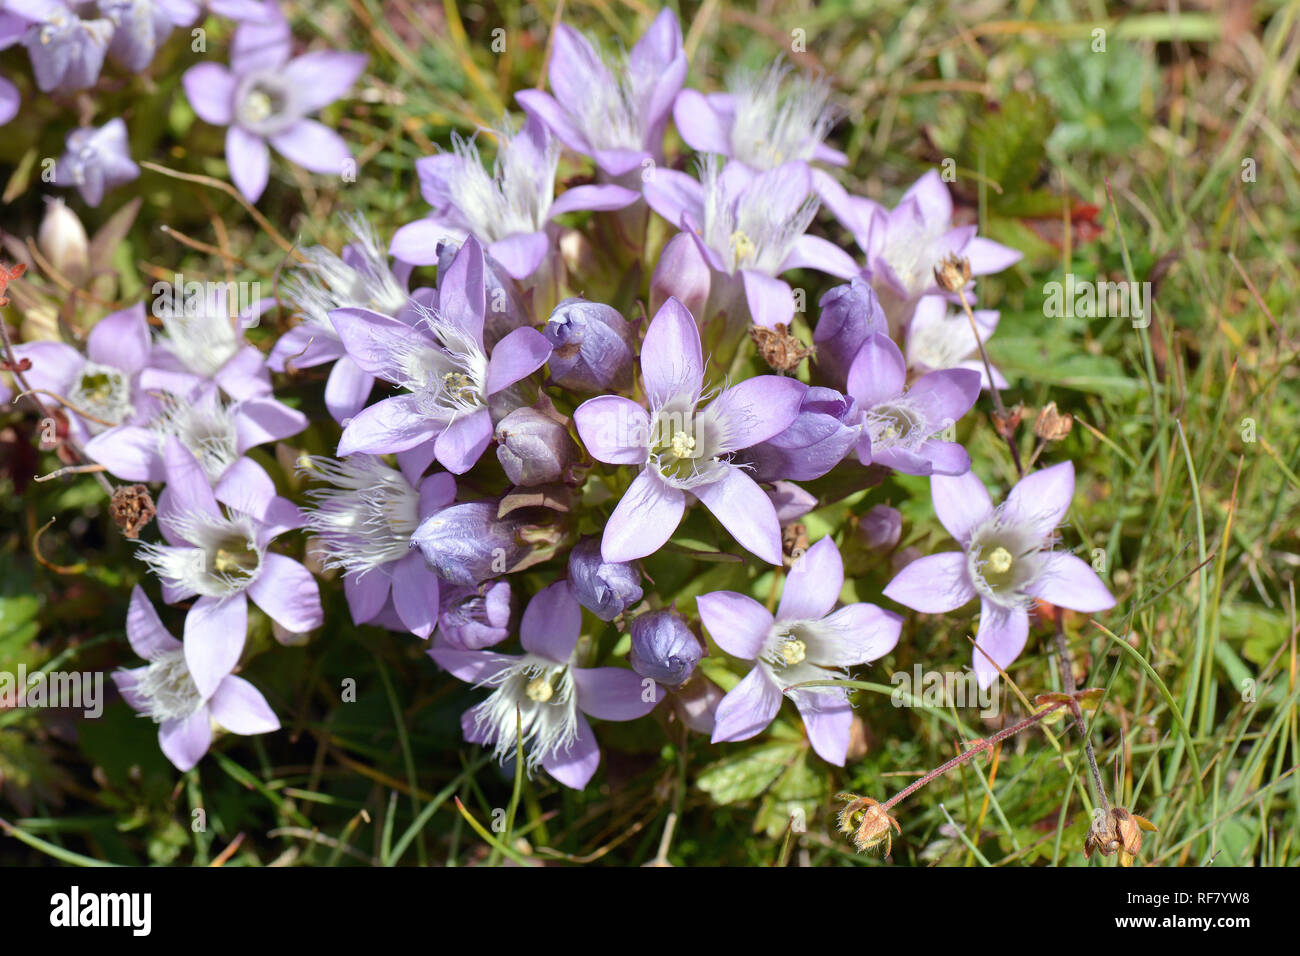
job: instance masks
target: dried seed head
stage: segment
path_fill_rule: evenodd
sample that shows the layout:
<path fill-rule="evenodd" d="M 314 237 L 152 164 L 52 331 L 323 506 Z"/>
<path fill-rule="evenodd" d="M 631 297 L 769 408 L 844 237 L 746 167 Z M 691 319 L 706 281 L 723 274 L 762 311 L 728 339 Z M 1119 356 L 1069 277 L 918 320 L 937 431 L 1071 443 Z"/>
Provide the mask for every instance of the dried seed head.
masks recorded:
<path fill-rule="evenodd" d="M 857 852 L 864 852 L 883 845 L 883 856 L 889 856 L 892 846 L 891 826 L 895 832 L 902 833 L 896 819 L 887 812 L 882 804 L 871 798 L 848 793 L 841 793 L 836 796 L 837 800 L 848 801 L 836 818 L 840 832 L 852 835 Z"/>
<path fill-rule="evenodd" d="M 934 268 L 935 278 L 940 287 L 949 292 L 955 292 L 963 288 L 971 279 L 971 267 L 968 259 L 950 253 L 941 260 Z"/>
<path fill-rule="evenodd" d="M 774 329 L 757 326 L 751 327 L 750 333 L 761 355 L 770 368 L 783 374 L 793 372 L 804 359 L 814 355 L 816 350 L 807 346 L 790 332 L 785 324 L 777 324 Z"/>
<path fill-rule="evenodd" d="M 140 530 L 152 520 L 156 514 L 155 505 L 147 488 L 144 484 L 118 485 L 114 490 L 110 504 L 110 516 L 126 538 L 134 540 L 138 537 Z"/>
<path fill-rule="evenodd" d="M 1085 858 L 1090 857 L 1094 851 L 1104 856 L 1118 855 L 1119 866 L 1132 867 L 1143 843 L 1142 830 L 1155 831 L 1156 827 L 1148 820 L 1122 807 L 1114 807 L 1108 812 L 1097 811 L 1084 846 Z"/>
<path fill-rule="evenodd" d="M 1059 412 L 1055 402 L 1050 402 L 1039 411 L 1034 427 L 1035 436 L 1046 441 L 1058 441 L 1064 439 L 1072 431 L 1073 419 L 1072 414 Z"/>

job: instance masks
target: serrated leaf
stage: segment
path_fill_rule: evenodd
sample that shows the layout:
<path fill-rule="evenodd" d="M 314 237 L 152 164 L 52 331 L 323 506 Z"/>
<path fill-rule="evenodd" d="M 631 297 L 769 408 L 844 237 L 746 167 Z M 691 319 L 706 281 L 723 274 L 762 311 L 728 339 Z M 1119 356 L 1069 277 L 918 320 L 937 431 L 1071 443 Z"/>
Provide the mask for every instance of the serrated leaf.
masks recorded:
<path fill-rule="evenodd" d="M 712 764 L 697 779 L 697 786 L 721 806 L 755 798 L 764 792 L 790 765 L 802 748 L 796 743 L 768 743 L 756 746 Z"/>

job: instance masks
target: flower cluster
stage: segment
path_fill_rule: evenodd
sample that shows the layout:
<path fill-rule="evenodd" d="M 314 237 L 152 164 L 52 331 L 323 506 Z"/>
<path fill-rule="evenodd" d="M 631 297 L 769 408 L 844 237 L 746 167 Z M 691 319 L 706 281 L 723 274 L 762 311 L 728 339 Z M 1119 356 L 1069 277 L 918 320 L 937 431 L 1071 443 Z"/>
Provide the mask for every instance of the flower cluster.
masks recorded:
<path fill-rule="evenodd" d="M 657 714 L 719 744 L 762 733 L 789 700 L 812 749 L 823 761 L 843 766 L 850 750 L 853 671 L 893 652 L 904 617 L 860 598 L 885 584 L 847 579 L 842 548 L 893 548 L 904 533 L 901 512 L 859 494 L 860 520 L 810 541 L 800 518 L 829 504 L 822 478 L 856 494 L 891 473 L 929 478 L 935 513 L 962 549 L 917 558 L 882 588 L 885 598 L 929 615 L 981 600 L 973 663 L 982 685 L 992 683 L 1024 649 L 1036 601 L 1092 613 L 1115 603 L 1087 564 L 1059 548 L 1074 472 L 1068 462 L 1028 473 L 997 508 L 958 439 L 958 426 L 983 393 L 1008 387 L 983 355 L 999 314 L 973 307 L 974 282 L 941 283 L 935 268 L 958 256 L 976 277 L 1010 268 L 1020 256 L 961 222 L 946 183 L 927 171 L 892 209 L 849 193 L 833 171 L 847 158 L 827 143 L 838 117 L 829 85 L 784 64 L 734 75 L 723 94 L 687 89 L 682 30 L 672 11 L 661 12 L 632 48 L 615 56 L 561 23 L 554 34 L 548 87 L 518 93 L 522 115 L 414 165 L 427 210 L 382 239 L 360 214 L 346 220 L 355 240 L 340 250 L 310 247 L 279 281 L 279 302 L 292 316 L 268 354 L 244 338 L 252 317 L 277 314 L 275 301 L 238 310 L 218 299 L 162 311 L 152 333 L 141 305 L 106 317 L 89 337 L 84 352 L 56 342 L 18 348 L 37 386 L 64 398 L 91 461 L 123 481 L 163 482 L 157 510 L 162 539 L 137 546 L 166 603 L 187 603 L 182 641 L 169 636 L 142 590 L 133 593 L 128 635 L 145 665 L 118 676 L 131 706 L 159 722 L 162 749 L 179 768 L 191 767 L 209 746 L 213 724 L 237 734 L 272 732 L 278 723 L 259 692 L 235 673 L 246 660 L 251 601 L 287 644 L 324 625 L 320 586 L 340 584 L 353 623 L 415 635 L 436 665 L 474 688 L 464 739 L 584 788 L 600 764 L 597 724 Z M 343 95 L 366 68 L 354 53 L 292 53 L 288 26 L 274 4 L 212 4 L 239 17 L 227 66 L 204 61 L 184 73 L 184 90 L 199 118 L 225 128 L 230 177 L 248 200 L 257 201 L 269 181 L 269 147 L 309 170 L 338 175 L 351 160 L 346 144 L 311 115 Z M 43 89 L 94 82 L 98 51 L 147 62 L 141 49 L 54 4 L 9 4 L 48 39 L 32 45 Z M 124 131 L 112 123 L 70 141 L 69 173 L 90 200 L 128 175 Z M 730 586 L 684 597 L 661 591 L 649 569 L 702 559 L 738 566 Z M 275 395 L 318 368 L 328 416 L 317 422 Z M 188 4 L 101 4 L 106 24 L 152 12 L 151 44 Z M 281 487 L 249 451 L 272 442 L 301 442 Z M 695 154 L 669 163 L 663 151 L 669 122 Z M 821 282 L 815 317 L 803 305 L 805 283 Z M 292 532 L 308 536 L 306 563 L 295 560 Z"/>

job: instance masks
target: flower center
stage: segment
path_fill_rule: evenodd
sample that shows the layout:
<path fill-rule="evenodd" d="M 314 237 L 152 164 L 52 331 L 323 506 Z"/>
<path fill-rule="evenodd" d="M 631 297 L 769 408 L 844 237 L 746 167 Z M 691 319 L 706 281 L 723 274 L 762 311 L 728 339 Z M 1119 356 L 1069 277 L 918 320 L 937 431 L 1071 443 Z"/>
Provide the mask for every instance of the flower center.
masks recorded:
<path fill-rule="evenodd" d="M 757 247 L 745 232 L 738 230 L 730 235 L 730 244 L 736 269 L 745 264 L 751 262 L 756 258 Z"/>
<path fill-rule="evenodd" d="M 183 649 L 164 653 L 150 663 L 136 685 L 136 690 L 147 703 L 147 715 L 155 722 L 183 719 L 194 713 L 202 703 L 202 697 L 195 684 L 186 663 Z"/>
<path fill-rule="evenodd" d="M 130 384 L 126 375 L 116 368 L 87 361 L 69 397 L 72 403 L 99 418 L 118 425 L 134 411 L 130 401 Z M 104 427 L 88 421 L 87 425 L 95 431 Z"/>
<path fill-rule="evenodd" d="M 867 412 L 866 423 L 873 445 L 879 447 L 901 447 L 913 450 L 927 438 L 924 417 L 905 400 L 874 407 Z"/>
<path fill-rule="evenodd" d="M 299 112 L 296 107 L 292 90 L 280 75 L 269 71 L 255 74 L 244 79 L 236 93 L 236 118 L 239 124 L 254 133 L 264 136 L 269 136 L 283 131 L 298 120 Z"/>
<path fill-rule="evenodd" d="M 231 538 L 216 547 L 212 560 L 212 567 L 215 574 L 233 581 L 249 581 L 260 565 L 260 555 L 251 541 L 241 538 Z"/>
<path fill-rule="evenodd" d="M 554 689 L 547 675 L 541 675 L 528 682 L 525 692 L 528 699 L 540 703 L 545 703 L 551 700 L 554 694 Z"/>
<path fill-rule="evenodd" d="M 806 659 L 807 647 L 804 641 L 796 638 L 788 638 L 778 646 L 777 652 L 788 667 L 802 663 Z"/>
<path fill-rule="evenodd" d="M 1004 547 L 998 546 L 990 555 L 988 559 L 988 568 L 994 575 L 1003 575 L 1010 570 L 1013 562 L 1011 553 Z"/>

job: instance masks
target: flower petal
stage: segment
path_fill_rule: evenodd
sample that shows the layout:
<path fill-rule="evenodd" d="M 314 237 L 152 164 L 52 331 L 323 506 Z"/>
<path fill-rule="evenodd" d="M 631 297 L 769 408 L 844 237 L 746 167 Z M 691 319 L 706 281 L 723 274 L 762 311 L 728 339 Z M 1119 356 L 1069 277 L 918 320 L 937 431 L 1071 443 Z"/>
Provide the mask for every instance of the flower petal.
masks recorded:
<path fill-rule="evenodd" d="M 685 496 L 683 492 L 667 485 L 649 469 L 643 469 L 627 490 L 606 525 L 602 537 L 602 558 L 608 562 L 622 562 L 634 560 L 654 553 L 672 536 L 680 522 L 685 509 Z"/>
<path fill-rule="evenodd" d="M 720 701 L 715 714 L 715 724 L 711 743 L 745 740 L 754 737 L 768 726 L 779 711 L 782 697 L 781 690 L 771 678 L 763 665 L 757 665 Z"/>
<path fill-rule="evenodd" d="M 973 656 L 974 668 L 981 689 L 985 689 L 994 683 L 999 676 L 998 666 L 1004 670 L 1010 666 L 1022 651 L 1027 641 L 1029 626 L 1028 613 L 1022 608 L 1004 608 L 983 600 Z"/>
<path fill-rule="evenodd" d="M 531 374 L 545 364 L 553 349 L 545 335 L 532 327 L 522 327 L 513 330 L 506 335 L 494 346 L 488 365 L 485 388 L 488 395 L 496 394 Z"/>
<path fill-rule="evenodd" d="M 931 479 L 931 490 L 936 516 L 948 532 L 960 543 L 965 545 L 972 530 L 992 514 L 993 508 L 989 495 L 981 479 L 972 470 L 961 475 L 951 476 L 934 475 Z"/>
<path fill-rule="evenodd" d="M 579 714 L 576 723 L 576 737 L 568 747 L 551 751 L 542 758 L 542 766 L 555 780 L 572 789 L 581 790 L 587 785 L 599 765 L 600 751 L 593 732 L 587 720 Z"/>
<path fill-rule="evenodd" d="M 435 447 L 436 459 L 449 471 L 455 474 L 463 474 L 473 467 L 492 440 L 493 430 L 490 413 L 487 408 L 480 408 L 467 415 L 456 417 L 437 437 Z"/>
<path fill-rule="evenodd" d="M 574 668 L 571 672 L 576 687 L 578 708 L 585 713 L 602 720 L 623 721 L 639 718 L 649 713 L 663 697 L 665 691 L 659 686 L 647 687 L 642 677 L 632 670 L 618 667 L 598 667 L 594 668 Z"/>
<path fill-rule="evenodd" d="M 1015 485 L 1008 494 L 1003 507 L 1003 514 L 1007 519 L 1031 528 L 1040 537 L 1046 538 L 1064 521 L 1073 497 L 1075 485 L 1073 462 L 1066 461 L 1028 474 Z"/>
<path fill-rule="evenodd" d="M 184 719 L 163 721 L 158 728 L 160 750 L 179 771 L 186 772 L 193 768 L 207 752 L 211 743 L 211 730 L 208 706 L 201 706 L 192 714 Z"/>
<path fill-rule="evenodd" d="M 562 580 L 552 584 L 535 595 L 524 610 L 520 625 L 520 640 L 526 650 L 557 663 L 567 664 L 577 643 L 581 627 L 581 607 L 566 581 Z"/>
<path fill-rule="evenodd" d="M 272 552 L 263 555 L 261 571 L 247 590 L 251 598 L 273 620 L 291 633 L 305 633 L 320 627 L 324 620 L 318 586 L 313 576 L 303 565 L 289 557 Z"/>
<path fill-rule="evenodd" d="M 233 73 L 223 65 L 206 61 L 189 68 L 182 75 L 182 83 L 191 107 L 201 120 L 215 126 L 227 126 L 232 122 L 236 79 Z"/>
<path fill-rule="evenodd" d="M 826 536 L 813 545 L 795 562 L 786 579 L 776 617 L 780 621 L 819 620 L 830 613 L 839 599 L 844 582 L 843 561 L 832 537 Z"/>
<path fill-rule="evenodd" d="M 280 729 L 280 722 L 261 692 L 243 678 L 232 675 L 223 680 L 208 705 L 212 719 L 225 729 L 235 734 L 250 735 L 272 732 Z"/>
<path fill-rule="evenodd" d="M 382 400 L 366 408 L 347 424 L 340 439 L 337 454 L 341 457 L 356 453 L 385 454 L 405 451 L 432 439 L 438 431 L 438 423 L 424 416 L 420 407 L 418 396 L 402 395 Z"/>
<path fill-rule="evenodd" d="M 640 359 L 645 392 L 652 408 L 659 409 L 678 397 L 694 402 L 701 390 L 703 378 L 703 362 L 701 340 L 695 320 L 678 300 L 670 297 L 655 315 L 645 334 Z"/>
<path fill-rule="evenodd" d="M 184 627 L 184 646 L 186 663 L 196 687 L 205 699 L 213 694 L 223 679 L 229 675 L 238 662 L 245 644 L 247 627 L 247 600 L 242 592 L 222 599 L 208 596 L 200 597 L 188 611 Z"/>
<path fill-rule="evenodd" d="M 269 178 L 269 149 L 263 139 L 237 126 L 229 126 L 226 136 L 226 156 L 232 180 L 243 196 L 251 203 L 256 203 L 264 191 Z"/>
<path fill-rule="evenodd" d="M 285 130 L 269 137 L 271 143 L 279 153 L 292 162 L 314 173 L 343 177 L 356 163 L 345 141 L 333 130 L 318 121 L 310 119 L 301 119 Z"/>
<path fill-rule="evenodd" d="M 780 528 L 772 502 L 759 486 L 740 468 L 728 466 L 726 476 L 717 481 L 694 487 L 690 490 L 713 514 L 741 545 L 765 561 L 778 566 L 782 564 L 782 550 Z"/>
<path fill-rule="evenodd" d="M 1116 600 L 1096 573 L 1086 562 L 1073 555 L 1058 552 L 1048 555 L 1038 576 L 1028 587 L 1029 593 L 1056 606 L 1086 613 L 1107 610 L 1115 606 Z"/>
<path fill-rule="evenodd" d="M 343 97 L 364 71 L 368 59 L 366 54 L 326 50 L 306 53 L 289 61 L 281 72 L 283 79 L 294 89 L 296 97 L 295 104 L 304 114 L 314 112 Z"/>
<path fill-rule="evenodd" d="M 641 464 L 646 460 L 651 423 L 647 412 L 639 404 L 621 396 L 607 395 L 588 400 L 578 407 L 573 416 L 579 435 L 588 452 L 597 460 L 612 464 Z"/>
<path fill-rule="evenodd" d="M 132 590 L 126 623 L 127 636 L 132 648 L 141 658 L 151 661 L 161 654 L 178 650 L 182 645 L 167 631 L 155 609 L 140 586 L 136 585 Z"/>
<path fill-rule="evenodd" d="M 715 642 L 728 654 L 746 660 L 757 660 L 775 620 L 764 606 L 749 596 L 730 591 L 719 591 L 698 596 L 696 600 L 698 612 L 702 622 Z"/>
<path fill-rule="evenodd" d="M 921 557 L 907 564 L 890 582 L 883 591 L 885 597 L 923 613 L 942 613 L 953 610 L 969 602 L 976 594 L 968 575 L 966 554 L 962 550 Z"/>

